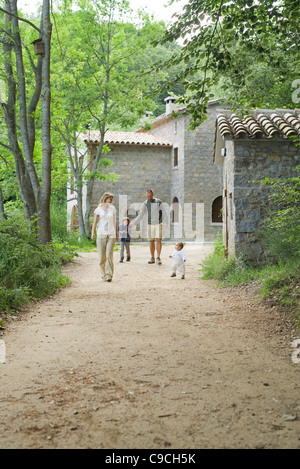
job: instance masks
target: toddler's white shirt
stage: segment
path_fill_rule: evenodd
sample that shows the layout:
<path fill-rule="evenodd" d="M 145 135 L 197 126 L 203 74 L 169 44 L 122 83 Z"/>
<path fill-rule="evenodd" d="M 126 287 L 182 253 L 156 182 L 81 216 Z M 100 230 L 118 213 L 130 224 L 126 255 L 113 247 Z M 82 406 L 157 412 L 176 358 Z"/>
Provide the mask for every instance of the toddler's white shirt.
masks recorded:
<path fill-rule="evenodd" d="M 186 257 L 182 249 L 179 251 L 175 250 L 172 255 L 172 256 L 174 263 L 178 264 L 182 264 L 186 259 Z"/>

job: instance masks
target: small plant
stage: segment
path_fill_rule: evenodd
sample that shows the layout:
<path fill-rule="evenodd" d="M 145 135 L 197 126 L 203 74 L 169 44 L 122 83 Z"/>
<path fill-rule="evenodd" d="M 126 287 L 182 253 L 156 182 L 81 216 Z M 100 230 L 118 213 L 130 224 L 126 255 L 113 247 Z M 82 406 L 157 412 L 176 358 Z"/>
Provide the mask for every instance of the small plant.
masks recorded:
<path fill-rule="evenodd" d="M 232 257 L 228 258 L 225 257 L 225 246 L 224 248 L 222 237 L 219 237 L 216 242 L 214 246 L 214 250 L 212 254 L 207 258 L 203 264 L 202 273 L 203 271 L 203 279 L 215 279 L 219 281 L 224 281 L 235 268 L 236 264 L 236 260 Z"/>

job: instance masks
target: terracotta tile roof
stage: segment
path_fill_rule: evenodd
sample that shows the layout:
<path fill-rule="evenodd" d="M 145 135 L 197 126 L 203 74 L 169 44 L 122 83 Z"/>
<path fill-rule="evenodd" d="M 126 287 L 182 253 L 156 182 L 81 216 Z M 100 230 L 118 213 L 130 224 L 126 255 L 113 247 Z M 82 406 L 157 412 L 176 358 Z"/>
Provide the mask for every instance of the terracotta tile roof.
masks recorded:
<path fill-rule="evenodd" d="M 288 138 L 295 135 L 300 135 L 300 110 L 277 110 L 273 111 L 265 110 L 255 110 L 248 116 L 241 118 L 229 111 L 221 111 L 217 116 L 217 125 L 222 136 L 222 137 L 229 136 L 236 138 L 272 138 L 276 136 L 283 138 Z"/>
<path fill-rule="evenodd" d="M 134 145 L 157 146 L 166 146 L 171 147 L 172 143 L 163 137 L 155 136 L 149 133 L 145 132 L 133 132 L 111 131 L 107 131 L 105 135 L 105 144 L 119 144 Z M 86 142 L 99 143 L 100 135 L 100 131 L 91 131 L 85 134 L 81 134 L 81 138 Z"/>

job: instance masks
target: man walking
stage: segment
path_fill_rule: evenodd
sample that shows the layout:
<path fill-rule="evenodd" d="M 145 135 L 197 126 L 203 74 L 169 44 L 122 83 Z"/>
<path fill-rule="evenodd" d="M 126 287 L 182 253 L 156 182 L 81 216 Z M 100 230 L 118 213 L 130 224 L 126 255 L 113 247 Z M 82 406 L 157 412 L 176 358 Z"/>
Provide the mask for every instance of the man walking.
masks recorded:
<path fill-rule="evenodd" d="M 148 217 L 148 237 L 150 244 L 150 251 L 151 257 L 148 263 L 151 264 L 155 263 L 155 247 L 157 256 L 156 261 L 158 265 L 161 265 L 161 261 L 162 237 L 162 226 L 164 222 L 165 228 L 167 225 L 168 217 L 161 200 L 157 198 L 154 198 L 154 195 L 152 189 L 147 189 L 146 194 L 147 200 L 143 203 L 142 208 L 138 216 L 132 221 L 132 225 L 136 226 L 142 219 L 147 213 Z"/>

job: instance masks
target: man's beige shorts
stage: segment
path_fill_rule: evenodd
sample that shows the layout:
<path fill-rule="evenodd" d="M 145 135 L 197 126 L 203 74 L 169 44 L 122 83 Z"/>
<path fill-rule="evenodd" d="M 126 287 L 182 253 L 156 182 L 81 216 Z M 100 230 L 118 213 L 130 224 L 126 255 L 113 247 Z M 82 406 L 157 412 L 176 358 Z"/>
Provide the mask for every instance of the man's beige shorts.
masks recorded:
<path fill-rule="evenodd" d="M 149 240 L 162 239 L 162 224 L 160 224 L 150 225 L 149 223 L 148 228 L 148 238 Z"/>

